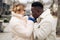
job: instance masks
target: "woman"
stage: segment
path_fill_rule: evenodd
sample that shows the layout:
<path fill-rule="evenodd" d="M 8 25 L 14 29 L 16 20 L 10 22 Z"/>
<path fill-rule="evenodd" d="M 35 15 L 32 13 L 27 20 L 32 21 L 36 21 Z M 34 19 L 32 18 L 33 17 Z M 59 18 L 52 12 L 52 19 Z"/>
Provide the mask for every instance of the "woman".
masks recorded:
<path fill-rule="evenodd" d="M 23 4 L 16 4 L 18 5 L 14 5 L 12 9 L 12 15 L 9 25 L 8 24 L 9 29 L 8 29 L 13 35 L 13 39 L 11 40 L 34 40 L 32 38 L 33 26 L 33 21 L 29 20 L 28 21 L 28 17 L 23 15 L 25 15 L 25 5 Z"/>

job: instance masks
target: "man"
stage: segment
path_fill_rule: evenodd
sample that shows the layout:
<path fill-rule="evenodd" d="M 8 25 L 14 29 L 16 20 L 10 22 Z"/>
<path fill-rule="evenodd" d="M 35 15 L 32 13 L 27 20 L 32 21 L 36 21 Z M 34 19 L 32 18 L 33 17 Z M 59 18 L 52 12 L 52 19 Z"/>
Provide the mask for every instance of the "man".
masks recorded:
<path fill-rule="evenodd" d="M 43 5 L 39 2 L 33 2 L 32 5 L 31 9 L 33 18 L 34 18 L 38 21 L 35 21 L 34 30 L 34 40 L 56 40 L 56 27 L 53 26 L 54 23 L 51 22 L 54 22 L 52 15 L 50 13 L 50 9 L 47 9 L 47 10 L 43 12 Z"/>

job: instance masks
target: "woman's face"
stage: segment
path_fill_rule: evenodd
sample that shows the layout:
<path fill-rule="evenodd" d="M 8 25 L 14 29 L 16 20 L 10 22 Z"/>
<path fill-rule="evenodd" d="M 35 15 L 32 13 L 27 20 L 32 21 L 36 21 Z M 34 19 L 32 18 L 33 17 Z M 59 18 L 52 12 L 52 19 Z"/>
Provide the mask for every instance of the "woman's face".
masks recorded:
<path fill-rule="evenodd" d="M 25 15 L 25 7 L 21 6 L 18 6 L 17 9 L 16 13 L 20 14 Z"/>

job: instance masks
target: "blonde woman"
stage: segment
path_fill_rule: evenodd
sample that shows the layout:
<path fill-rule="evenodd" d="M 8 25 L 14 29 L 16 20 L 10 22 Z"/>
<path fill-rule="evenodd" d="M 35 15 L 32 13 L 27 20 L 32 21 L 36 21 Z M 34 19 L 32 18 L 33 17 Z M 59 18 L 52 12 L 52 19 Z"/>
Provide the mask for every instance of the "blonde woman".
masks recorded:
<path fill-rule="evenodd" d="M 8 26 L 9 28 L 8 27 L 9 32 L 11 32 L 13 36 L 13 39 L 11 40 L 33 40 L 32 36 L 33 28 L 33 21 L 29 20 L 28 21 L 28 17 L 23 15 L 25 15 L 25 5 L 23 4 L 16 4 L 18 5 L 14 5 L 12 9 L 12 16 L 10 22 Z"/>

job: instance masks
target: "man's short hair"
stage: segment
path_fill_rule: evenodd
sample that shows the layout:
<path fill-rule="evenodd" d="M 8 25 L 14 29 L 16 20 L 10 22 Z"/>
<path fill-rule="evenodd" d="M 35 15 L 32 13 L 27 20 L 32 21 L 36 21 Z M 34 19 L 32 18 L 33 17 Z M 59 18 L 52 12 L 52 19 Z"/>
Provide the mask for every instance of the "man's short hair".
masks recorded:
<path fill-rule="evenodd" d="M 39 7 L 43 8 L 43 4 L 39 2 L 33 2 L 31 6 L 34 7 Z"/>

